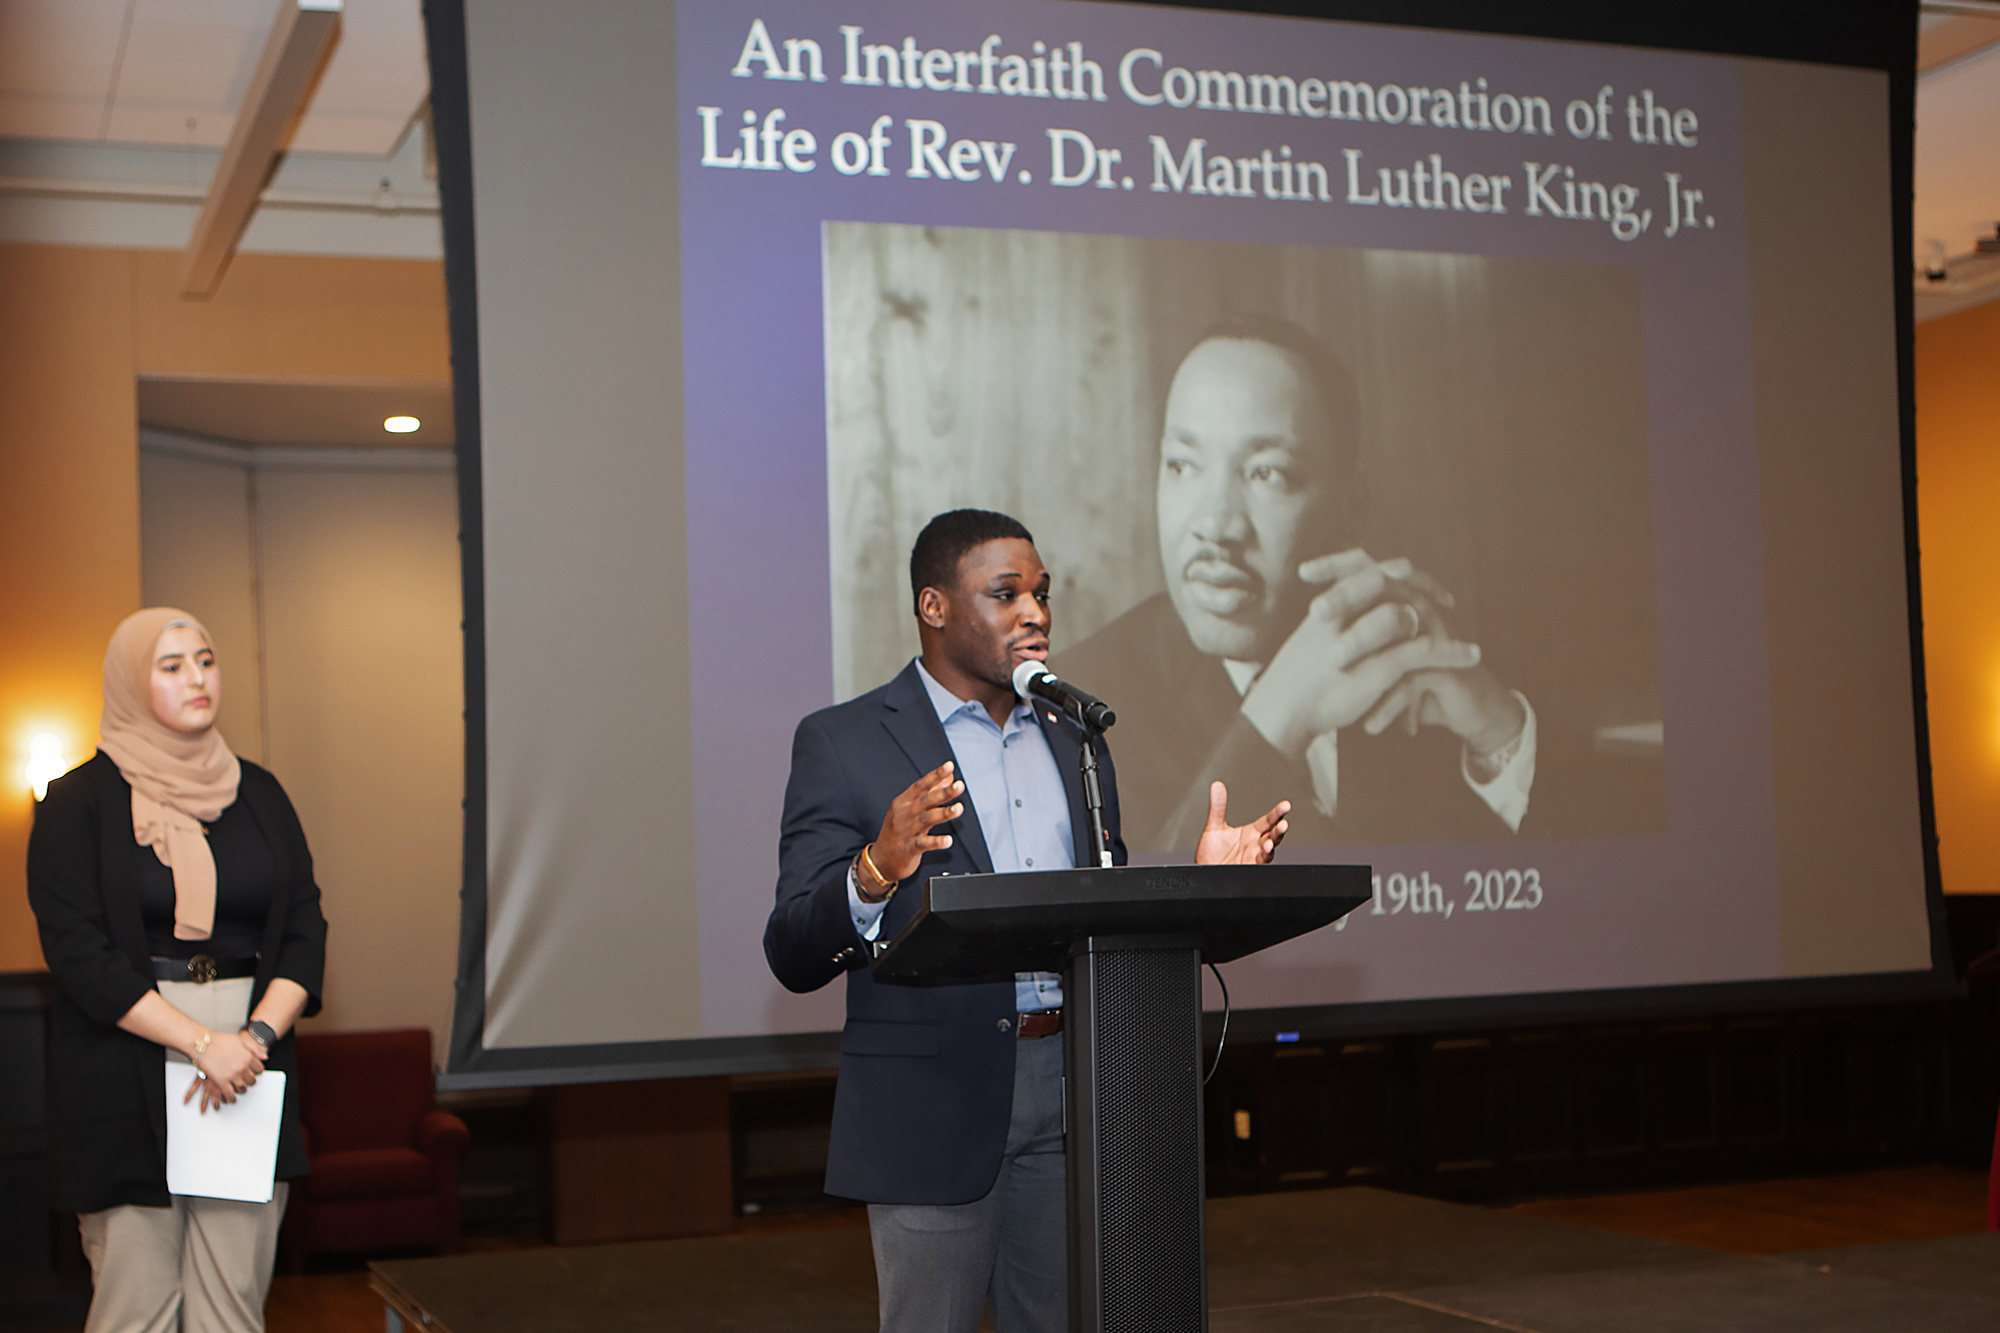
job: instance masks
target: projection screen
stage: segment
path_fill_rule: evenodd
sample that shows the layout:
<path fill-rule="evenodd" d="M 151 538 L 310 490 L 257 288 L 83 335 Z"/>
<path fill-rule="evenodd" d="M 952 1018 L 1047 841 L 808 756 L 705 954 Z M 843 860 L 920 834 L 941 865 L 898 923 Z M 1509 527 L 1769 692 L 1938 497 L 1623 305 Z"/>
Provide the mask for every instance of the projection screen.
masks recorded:
<path fill-rule="evenodd" d="M 1229 967 L 1239 1035 L 1774 1005 L 1922 993 L 1945 984 L 1917 640 L 1908 358 L 1909 151 L 1914 7 L 1885 7 L 1881 30 L 1804 34 L 1810 23 L 1607 16 L 1576 32 L 1529 5 L 1501 20 L 1448 4 L 1397 6 L 1397 25 L 1045 0 L 982 3 L 438 0 L 427 8 L 447 239 L 465 547 L 468 768 L 463 940 L 448 1082 L 465 1087 L 831 1065 L 842 993 L 786 994 L 761 957 L 792 731 L 803 715 L 883 683 L 917 651 L 905 565 L 915 532 L 944 508 L 994 507 L 1025 522 L 1054 575 L 1054 665 L 1115 705 L 1127 839 L 1140 860 L 1189 856 L 1188 802 L 1227 751 L 1240 813 L 1283 795 L 1298 807 L 1284 860 L 1371 864 L 1375 899 L 1340 924 Z M 1530 718 L 1498 776 L 1473 770 L 1435 692 L 1343 725 L 1303 758 L 1239 745 L 1243 701 L 1313 593 L 1297 566 L 1350 549 L 1408 563 L 1452 637 L 1479 645 L 1481 679 Z M 1326 406 L 1321 455 L 1256 463 L 1229 484 L 1282 496 L 1304 468 L 1324 483 L 1244 555 L 1189 496 L 1188 433 L 1170 406 L 1214 336 L 1293 338 Z"/>

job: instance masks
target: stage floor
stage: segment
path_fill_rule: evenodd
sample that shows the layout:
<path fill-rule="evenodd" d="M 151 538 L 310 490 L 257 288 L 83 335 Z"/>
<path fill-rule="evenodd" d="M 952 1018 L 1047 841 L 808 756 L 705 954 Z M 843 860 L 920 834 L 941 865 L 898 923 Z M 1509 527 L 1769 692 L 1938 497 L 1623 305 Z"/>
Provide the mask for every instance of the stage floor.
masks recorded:
<path fill-rule="evenodd" d="M 1498 1211 L 1361 1188 L 1214 1200 L 1208 1205 L 1211 1325 L 1213 1333 L 1465 1333 L 1494 1328 L 1527 1333 L 1737 1333 L 1836 1333 L 1912 1329 L 1935 1333 L 2000 1329 L 2000 1232 L 1758 1257 L 1731 1255 Z M 743 1333 L 864 1333 L 875 1328 L 873 1265 L 864 1228 L 838 1229 L 578 1248 L 555 1248 L 376 1263 L 373 1281 L 394 1312 L 431 1333 L 507 1333 L 665 1329 Z"/>

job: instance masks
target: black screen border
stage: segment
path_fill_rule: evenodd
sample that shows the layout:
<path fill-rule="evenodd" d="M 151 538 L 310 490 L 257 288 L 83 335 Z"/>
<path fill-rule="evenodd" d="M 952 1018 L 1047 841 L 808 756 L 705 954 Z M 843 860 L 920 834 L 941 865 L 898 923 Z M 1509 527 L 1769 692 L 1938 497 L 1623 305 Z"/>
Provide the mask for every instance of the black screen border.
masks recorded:
<path fill-rule="evenodd" d="M 1554 1022 L 1650 1020 L 1935 1000 L 1958 992 L 1945 921 L 1931 770 L 1917 518 L 1914 374 L 1914 292 L 1910 282 L 1918 0 L 1827 4 L 1789 0 L 1709 0 L 1668 9 L 1556 0 L 1289 0 L 1154 0 L 1158 7 L 1194 8 L 1794 61 L 1875 70 L 1888 75 L 1893 247 L 1883 258 L 1894 278 L 1905 558 L 1922 852 L 1932 956 L 1929 970 L 1623 989 L 1544 992 L 1243 1010 L 1232 1021 L 1239 1041 L 1270 1041 L 1281 1031 L 1308 1040 L 1443 1030 L 1475 1031 Z M 463 598 L 466 792 L 456 1004 L 442 1089 L 499 1088 L 832 1068 L 838 1061 L 838 1032 L 806 1033 L 488 1050 L 483 1043 L 487 917 L 487 788 L 485 612 L 477 290 L 468 67 L 463 0 L 423 0 L 431 83 L 431 122 L 441 200 L 454 398 Z"/>

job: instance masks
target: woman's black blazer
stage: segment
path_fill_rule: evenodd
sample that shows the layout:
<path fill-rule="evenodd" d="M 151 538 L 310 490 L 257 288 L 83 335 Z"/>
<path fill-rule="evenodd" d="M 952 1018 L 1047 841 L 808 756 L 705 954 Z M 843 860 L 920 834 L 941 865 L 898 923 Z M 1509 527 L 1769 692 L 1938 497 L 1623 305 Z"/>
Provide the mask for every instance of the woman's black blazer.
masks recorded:
<path fill-rule="evenodd" d="M 121 1205 L 167 1206 L 163 1049 L 115 1025 L 154 985 L 141 909 L 140 858 L 154 853 L 134 840 L 129 786 L 110 757 L 101 753 L 51 784 L 36 811 L 28 848 L 28 888 L 44 955 L 59 988 L 48 1043 L 49 1124 L 57 1206 L 84 1213 Z M 269 771 L 243 760 L 239 795 L 279 863 L 285 890 L 273 895 L 255 976 L 253 1007 L 275 977 L 285 977 L 306 989 L 308 1016 L 319 1010 L 327 930 L 304 833 L 288 797 Z M 294 1042 L 289 1032 L 272 1051 L 267 1067 L 287 1074 L 276 1174 L 280 1180 L 304 1175 L 308 1168 L 300 1127 Z"/>

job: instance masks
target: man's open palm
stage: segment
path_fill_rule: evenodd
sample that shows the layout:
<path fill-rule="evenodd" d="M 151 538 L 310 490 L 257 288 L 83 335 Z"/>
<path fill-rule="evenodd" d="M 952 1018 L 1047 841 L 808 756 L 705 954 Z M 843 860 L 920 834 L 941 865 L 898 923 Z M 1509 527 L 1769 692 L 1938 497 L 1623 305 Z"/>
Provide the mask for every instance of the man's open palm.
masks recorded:
<path fill-rule="evenodd" d="M 1195 851 L 1194 863 L 1205 865 L 1232 864 L 1262 864 L 1271 860 L 1288 827 L 1285 817 L 1290 808 L 1289 801 L 1281 801 L 1262 817 L 1243 826 L 1232 827 L 1227 824 L 1226 813 L 1227 790 L 1224 783 L 1218 781 L 1211 783 L 1208 819 Z"/>

